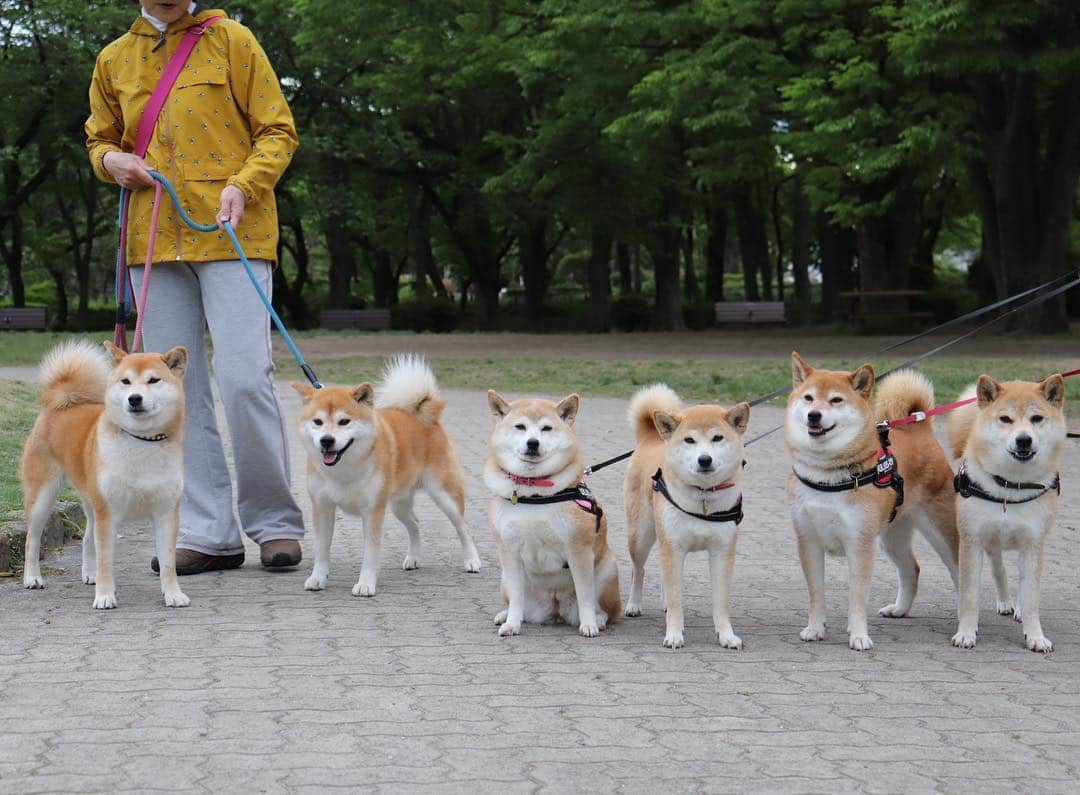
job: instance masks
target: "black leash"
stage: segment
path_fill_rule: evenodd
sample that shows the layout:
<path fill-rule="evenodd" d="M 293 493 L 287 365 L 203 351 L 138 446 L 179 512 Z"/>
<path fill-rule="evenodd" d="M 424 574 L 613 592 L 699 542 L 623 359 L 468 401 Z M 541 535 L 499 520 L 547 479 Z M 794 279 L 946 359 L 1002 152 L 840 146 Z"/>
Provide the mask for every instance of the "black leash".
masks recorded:
<path fill-rule="evenodd" d="M 741 493 L 734 507 L 724 511 L 720 511 L 708 514 L 689 511 L 678 504 L 669 493 L 662 475 L 662 469 L 658 468 L 652 478 L 653 490 L 659 492 L 673 507 L 686 514 L 705 521 L 714 522 L 734 522 L 737 526 L 744 519 L 742 507 L 743 502 Z"/>
<path fill-rule="evenodd" d="M 1035 501 L 1050 492 L 1055 491 L 1059 496 L 1061 492 L 1060 475 L 1056 473 L 1053 481 L 1049 484 L 1009 481 L 996 475 L 991 475 L 995 483 L 1002 488 L 1020 491 L 1027 490 L 1039 490 L 1036 494 L 1026 497 L 1017 499 L 999 498 L 990 494 L 972 480 L 966 471 L 966 463 L 962 461 L 954 480 L 954 490 L 964 499 L 975 497 L 986 501 L 1002 504 L 1003 513 L 1007 510 L 1007 506 Z"/>
<path fill-rule="evenodd" d="M 599 470 L 627 459 L 632 456 L 634 450 L 631 450 L 594 465 L 586 467 L 584 471 L 584 475 L 588 476 Z"/>

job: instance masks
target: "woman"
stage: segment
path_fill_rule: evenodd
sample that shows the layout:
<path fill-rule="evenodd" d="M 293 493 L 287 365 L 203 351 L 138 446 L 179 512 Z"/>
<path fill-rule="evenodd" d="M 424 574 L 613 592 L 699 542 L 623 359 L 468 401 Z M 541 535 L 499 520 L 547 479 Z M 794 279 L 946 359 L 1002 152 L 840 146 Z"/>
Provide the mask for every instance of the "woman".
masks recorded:
<path fill-rule="evenodd" d="M 104 48 L 97 59 L 90 91 L 90 116 L 85 125 L 90 160 L 97 177 L 133 190 L 129 213 L 128 262 L 144 262 L 153 196 L 150 168 L 164 174 L 176 188 L 186 210 L 195 220 L 231 221 L 265 291 L 270 294 L 278 231 L 274 189 L 298 144 L 292 117 L 275 74 L 252 33 L 219 10 L 198 10 L 195 3 L 141 0 L 142 13 L 127 33 Z M 260 546 L 262 565 L 273 568 L 297 565 L 301 560 L 302 516 L 291 494 L 284 416 L 274 385 L 269 319 L 225 233 L 201 233 L 187 227 L 167 200 L 162 208 L 153 254 L 154 270 L 143 331 L 147 351 L 185 345 L 192 356 L 186 376 L 185 483 L 177 557 L 178 575 L 239 567 L 245 558 L 241 529 Z M 132 154 L 136 128 L 156 81 L 188 29 L 215 16 L 223 17 L 204 32 L 168 96 L 144 159 Z M 224 405 L 235 465 L 236 513 L 233 509 L 233 488 L 216 421 L 203 333 L 208 326 L 213 346 L 213 370 Z M 131 266 L 136 295 L 141 288 L 143 266 Z"/>

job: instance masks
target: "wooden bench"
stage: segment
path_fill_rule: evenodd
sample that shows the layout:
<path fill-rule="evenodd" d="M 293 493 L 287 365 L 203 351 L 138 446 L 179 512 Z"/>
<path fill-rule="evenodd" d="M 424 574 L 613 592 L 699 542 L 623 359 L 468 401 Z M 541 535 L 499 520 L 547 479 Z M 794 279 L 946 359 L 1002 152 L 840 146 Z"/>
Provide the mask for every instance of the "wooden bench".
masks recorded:
<path fill-rule="evenodd" d="M 326 329 L 384 330 L 390 329 L 390 309 L 329 309 L 320 311 L 320 327 Z"/>
<path fill-rule="evenodd" d="M 786 322 L 784 301 L 765 301 L 763 302 L 716 302 L 715 307 L 715 318 L 717 323 L 781 323 Z"/>
<path fill-rule="evenodd" d="M 11 307 L 0 307 L 0 330 L 47 330 L 47 310 L 43 307 L 25 307 L 21 308 Z"/>

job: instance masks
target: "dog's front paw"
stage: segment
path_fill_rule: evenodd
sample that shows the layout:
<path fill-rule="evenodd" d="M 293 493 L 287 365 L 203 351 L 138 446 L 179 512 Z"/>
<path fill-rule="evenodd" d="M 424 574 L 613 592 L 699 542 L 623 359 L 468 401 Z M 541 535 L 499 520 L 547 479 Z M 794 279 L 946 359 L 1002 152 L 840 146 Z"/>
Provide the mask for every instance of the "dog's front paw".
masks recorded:
<path fill-rule="evenodd" d="M 682 631 L 671 630 L 667 632 L 663 642 L 663 646 L 674 650 L 683 647 L 684 643 L 684 635 Z"/>
<path fill-rule="evenodd" d="M 1048 654 L 1053 651 L 1052 641 L 1044 636 L 1027 637 L 1026 642 L 1027 648 L 1032 651 Z"/>
<path fill-rule="evenodd" d="M 30 589 L 43 589 L 45 586 L 43 578 L 40 574 L 32 575 L 34 574 L 24 573 L 23 583 L 25 588 Z"/>
<path fill-rule="evenodd" d="M 873 643 L 869 636 L 865 634 L 851 634 L 849 637 L 849 648 L 858 651 L 867 651 L 873 648 Z"/>
<path fill-rule="evenodd" d="M 642 611 L 640 605 L 635 603 L 627 603 L 623 613 L 627 617 L 637 617 L 641 615 Z"/>
<path fill-rule="evenodd" d="M 95 597 L 93 604 L 94 609 L 111 609 L 116 608 L 117 604 L 115 593 L 110 594 L 99 595 Z"/>
<path fill-rule="evenodd" d="M 82 584 L 92 585 L 96 583 L 96 576 L 94 572 L 84 570 L 82 573 Z"/>
<path fill-rule="evenodd" d="M 353 596 L 368 597 L 372 597 L 376 595 L 376 585 L 374 581 L 370 581 L 362 577 L 353 587 L 352 592 Z"/>
<path fill-rule="evenodd" d="M 167 592 L 163 594 L 165 605 L 168 607 L 186 607 L 190 605 L 190 598 L 179 590 L 172 592 Z"/>
<path fill-rule="evenodd" d="M 1022 623 L 1023 619 L 1022 612 L 1018 606 L 1014 606 L 1014 609 L 1012 614 L 1013 620 L 1018 623 Z"/>
<path fill-rule="evenodd" d="M 976 628 L 962 628 L 957 631 L 952 638 L 952 644 L 959 648 L 967 649 L 974 648 L 976 644 L 977 632 Z"/>
<path fill-rule="evenodd" d="M 508 615 L 508 610 L 504 609 L 495 615 L 494 620 L 494 624 L 497 626 L 501 625 L 505 622 Z"/>
<path fill-rule="evenodd" d="M 579 626 L 579 634 L 585 637 L 598 637 L 600 630 L 596 622 L 592 623 L 581 623 Z"/>
<path fill-rule="evenodd" d="M 608 624 L 608 614 L 602 610 L 597 613 L 597 625 L 600 631 L 606 631 Z"/>
<path fill-rule="evenodd" d="M 328 574 L 313 572 L 306 580 L 304 584 L 305 590 L 314 591 L 319 591 L 324 589 L 328 578 Z"/>
<path fill-rule="evenodd" d="M 743 650 L 743 643 L 741 639 L 732 632 L 727 633 L 717 633 L 717 637 L 719 645 L 724 648 L 736 650 Z"/>
<path fill-rule="evenodd" d="M 409 554 L 407 554 L 403 562 L 403 570 L 409 571 L 418 569 L 420 566 L 420 557 Z"/>
<path fill-rule="evenodd" d="M 499 630 L 499 635 L 502 637 L 508 637 L 521 634 L 521 623 L 511 623 L 507 622 L 502 624 Z"/>
<path fill-rule="evenodd" d="M 467 573 L 479 573 L 481 570 L 481 560 L 478 554 L 474 552 L 473 554 L 467 555 L 464 561 L 464 568 Z"/>
<path fill-rule="evenodd" d="M 892 603 L 879 609 L 878 614 L 883 617 L 894 618 L 900 618 L 906 616 L 908 611 L 907 608 L 901 606 L 896 603 Z"/>
<path fill-rule="evenodd" d="M 1011 601 L 1005 600 L 1006 601 L 998 600 L 996 603 L 996 610 L 999 615 L 1007 616 L 1008 615 L 1014 615 L 1015 609 Z"/>
<path fill-rule="evenodd" d="M 810 642 L 825 640 L 825 629 L 824 625 L 808 625 L 801 630 L 799 634 L 800 639 L 805 642 Z"/>

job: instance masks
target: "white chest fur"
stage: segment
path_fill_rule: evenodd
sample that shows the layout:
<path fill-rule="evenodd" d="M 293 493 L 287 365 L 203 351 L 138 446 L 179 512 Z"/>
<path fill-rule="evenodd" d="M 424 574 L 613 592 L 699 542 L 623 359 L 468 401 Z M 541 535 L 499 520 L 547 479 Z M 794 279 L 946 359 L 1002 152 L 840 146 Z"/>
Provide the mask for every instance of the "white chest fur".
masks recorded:
<path fill-rule="evenodd" d="M 1002 504 L 972 497 L 958 500 L 958 513 L 964 530 L 983 547 L 989 549 L 1016 549 L 1028 547 L 1038 542 L 1049 532 L 1054 516 L 1056 504 L 1055 496 L 1048 495 L 1027 503 L 1006 505 L 1003 511 Z"/>
<path fill-rule="evenodd" d="M 492 520 L 508 553 L 516 556 L 521 560 L 526 573 L 530 578 L 562 580 L 570 577 L 566 567 L 576 526 L 573 521 L 571 511 L 580 510 L 572 503 L 558 503 L 545 505 L 513 504 L 505 499 L 493 498 L 491 510 Z"/>
<path fill-rule="evenodd" d="M 347 513 L 361 515 L 368 513 L 377 500 L 383 487 L 385 478 L 372 461 L 363 461 L 351 467 L 344 467 L 340 464 L 332 469 L 318 463 L 309 484 L 311 488 L 313 497 L 330 501 Z"/>
<path fill-rule="evenodd" d="M 869 518 L 866 505 L 856 491 L 831 493 L 818 491 L 797 481 L 794 488 L 792 509 L 796 533 L 814 533 L 829 554 L 838 555 L 843 554 L 845 549 L 861 535 Z"/>
<path fill-rule="evenodd" d="M 99 465 L 97 485 L 117 521 L 130 521 L 147 519 L 174 508 L 180 499 L 183 488 L 182 444 L 178 439 L 150 442 L 135 438 L 125 433 L 101 429 L 98 436 Z"/>

